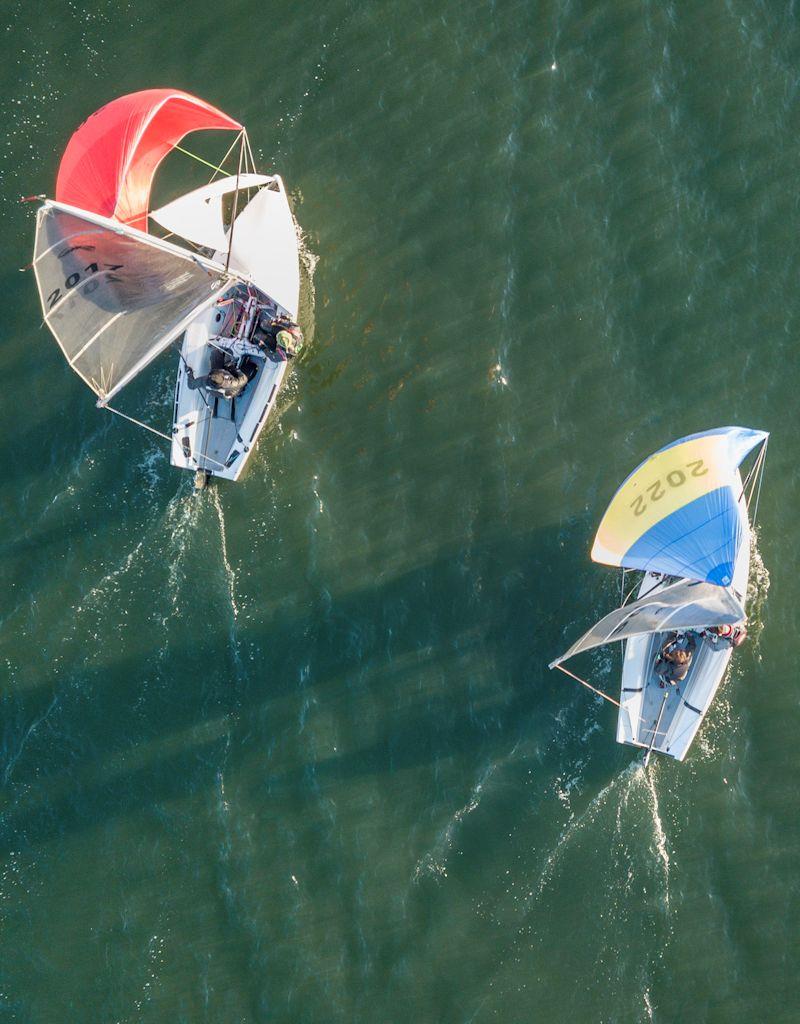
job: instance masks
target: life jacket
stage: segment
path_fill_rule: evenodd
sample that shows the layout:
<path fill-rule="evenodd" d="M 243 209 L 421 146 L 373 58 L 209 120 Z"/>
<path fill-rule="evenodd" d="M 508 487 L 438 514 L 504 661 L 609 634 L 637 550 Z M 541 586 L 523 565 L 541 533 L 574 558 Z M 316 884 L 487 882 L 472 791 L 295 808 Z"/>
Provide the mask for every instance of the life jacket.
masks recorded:
<path fill-rule="evenodd" d="M 747 637 L 747 630 L 745 626 L 736 627 L 736 628 L 731 639 L 731 645 L 735 648 L 741 645 Z"/>
<path fill-rule="evenodd" d="M 269 318 L 267 314 L 262 314 L 259 319 L 255 333 L 255 341 L 264 343 L 270 351 L 275 352 L 282 351 L 287 357 L 292 357 L 302 348 L 303 340 L 302 331 L 296 323 L 288 318 L 284 317 Z M 282 332 L 286 332 L 292 340 L 287 340 L 283 345 L 277 338 Z"/>
<path fill-rule="evenodd" d="M 274 323 L 277 330 L 275 334 L 275 340 L 276 348 L 280 349 L 285 353 L 288 358 L 292 358 L 299 352 L 302 347 L 303 341 L 303 335 L 298 325 L 290 321 L 281 322 L 280 320 Z"/>

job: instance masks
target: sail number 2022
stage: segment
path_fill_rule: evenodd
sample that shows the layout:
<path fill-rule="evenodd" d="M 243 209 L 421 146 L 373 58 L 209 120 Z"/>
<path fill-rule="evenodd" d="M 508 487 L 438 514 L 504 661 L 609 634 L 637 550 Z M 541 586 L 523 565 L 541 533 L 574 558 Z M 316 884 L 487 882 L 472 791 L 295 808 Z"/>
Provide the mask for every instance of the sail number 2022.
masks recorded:
<path fill-rule="evenodd" d="M 683 469 L 671 469 L 662 482 L 660 478 L 646 487 L 644 495 L 637 495 L 630 504 L 635 516 L 643 515 L 648 507 L 647 495 L 653 501 L 660 501 L 668 492 L 667 487 L 672 489 L 681 487 L 687 481 L 687 474 Z M 685 469 L 689 471 L 688 475 L 696 477 L 702 476 L 708 473 L 708 469 L 701 458 L 686 464 Z"/>

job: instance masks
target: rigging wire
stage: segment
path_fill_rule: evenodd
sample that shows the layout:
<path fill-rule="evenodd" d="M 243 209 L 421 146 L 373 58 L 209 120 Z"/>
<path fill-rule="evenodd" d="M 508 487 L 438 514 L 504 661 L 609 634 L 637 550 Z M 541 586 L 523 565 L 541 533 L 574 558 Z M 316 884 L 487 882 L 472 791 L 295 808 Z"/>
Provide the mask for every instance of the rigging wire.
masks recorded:
<path fill-rule="evenodd" d="M 215 168 L 214 173 L 209 180 L 209 184 L 212 183 L 218 172 L 219 173 L 224 173 L 223 168 L 225 163 L 239 141 L 242 133 L 239 133 L 221 159 L 219 167 Z"/>
<path fill-rule="evenodd" d="M 763 466 L 765 462 L 766 454 L 769 438 L 767 437 L 762 448 L 758 461 L 760 468 L 757 479 L 757 488 L 755 505 L 753 517 L 753 526 L 755 526 L 757 521 L 762 482 L 763 480 Z M 751 495 L 752 498 L 752 490 Z"/>
<path fill-rule="evenodd" d="M 739 501 L 744 494 L 749 484 L 752 483 L 747 500 L 748 506 L 751 501 L 757 478 L 756 475 L 759 471 L 765 457 L 768 439 L 767 437 L 751 469 L 747 475 L 742 486 L 742 490 L 740 494 Z"/>
<path fill-rule="evenodd" d="M 246 129 L 244 131 L 245 139 L 251 167 L 254 173 L 256 170 L 256 164 L 248 135 Z"/>

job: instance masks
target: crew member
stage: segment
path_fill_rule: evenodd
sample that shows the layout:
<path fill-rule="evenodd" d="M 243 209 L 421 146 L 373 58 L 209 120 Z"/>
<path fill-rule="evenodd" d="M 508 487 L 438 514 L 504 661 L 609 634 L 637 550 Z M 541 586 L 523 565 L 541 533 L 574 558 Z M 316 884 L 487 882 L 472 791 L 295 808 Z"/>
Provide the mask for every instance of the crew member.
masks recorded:
<path fill-rule="evenodd" d="M 246 373 L 236 367 L 235 362 L 211 369 L 207 375 L 200 377 L 195 377 L 191 368 L 187 366 L 187 382 L 190 389 L 204 388 L 209 391 L 220 395 L 225 399 L 229 400 L 239 397 L 247 386 L 249 379 Z"/>
<path fill-rule="evenodd" d="M 691 666 L 697 641 L 693 633 L 679 635 L 677 632 L 672 632 L 663 645 L 655 664 L 655 671 L 660 680 L 660 685 L 674 685 L 684 680 L 687 676 Z"/>
<path fill-rule="evenodd" d="M 743 643 L 747 636 L 747 630 L 745 625 L 738 625 L 734 626 L 725 624 L 720 626 L 708 627 L 702 635 L 714 648 L 721 648 L 727 646 L 735 649 Z"/>
<path fill-rule="evenodd" d="M 303 335 L 299 326 L 287 316 L 281 316 L 269 319 L 264 315 L 259 322 L 253 337 L 277 358 L 282 361 L 293 358 L 300 352 L 303 344 Z"/>

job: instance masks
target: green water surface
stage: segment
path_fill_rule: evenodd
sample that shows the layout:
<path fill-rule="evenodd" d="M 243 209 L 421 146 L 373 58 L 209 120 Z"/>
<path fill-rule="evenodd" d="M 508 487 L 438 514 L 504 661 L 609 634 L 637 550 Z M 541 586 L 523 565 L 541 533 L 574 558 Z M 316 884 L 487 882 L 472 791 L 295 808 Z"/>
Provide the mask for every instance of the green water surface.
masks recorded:
<path fill-rule="evenodd" d="M 0 1021 L 336 1024 L 791 1022 L 800 1020 L 797 632 L 800 205 L 796 187 L 800 117 L 800 15 L 794 3 L 750 0 L 324 3 L 7 2 L 2 11 L 0 198 L 3 249 L 0 558 Z M 294 368 L 243 481 L 192 498 L 190 475 L 171 469 L 161 441 L 99 411 L 42 326 L 30 260 L 34 212 L 18 196 L 53 191 L 59 157 L 74 127 L 114 95 L 154 86 L 188 88 L 247 124 L 260 167 L 283 174 L 304 239 L 304 326 L 314 342 Z M 546 670 L 547 662 L 616 600 L 619 579 L 587 558 L 595 526 L 618 482 L 648 453 L 680 435 L 732 422 L 772 431 L 760 512 L 752 630 L 686 763 L 658 760 L 646 775 L 634 750 L 616 745 L 614 709 Z M 168 354 L 124 394 L 125 408 L 164 428 L 177 364 Z M 619 652 L 609 650 L 583 665 L 603 687 L 618 687 Z M 196 173 L 189 160 L 163 174 Z"/>

